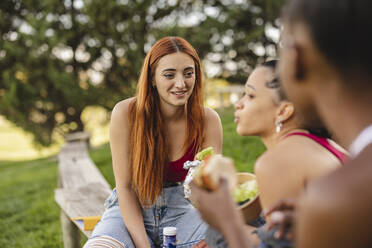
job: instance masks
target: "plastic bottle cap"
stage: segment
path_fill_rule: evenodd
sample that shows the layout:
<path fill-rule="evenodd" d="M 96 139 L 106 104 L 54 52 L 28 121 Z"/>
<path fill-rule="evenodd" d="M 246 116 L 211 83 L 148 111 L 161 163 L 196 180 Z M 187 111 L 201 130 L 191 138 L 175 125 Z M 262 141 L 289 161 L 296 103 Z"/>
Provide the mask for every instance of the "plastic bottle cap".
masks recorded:
<path fill-rule="evenodd" d="M 177 228 L 175 227 L 164 227 L 163 231 L 163 235 L 176 235 L 177 233 Z"/>

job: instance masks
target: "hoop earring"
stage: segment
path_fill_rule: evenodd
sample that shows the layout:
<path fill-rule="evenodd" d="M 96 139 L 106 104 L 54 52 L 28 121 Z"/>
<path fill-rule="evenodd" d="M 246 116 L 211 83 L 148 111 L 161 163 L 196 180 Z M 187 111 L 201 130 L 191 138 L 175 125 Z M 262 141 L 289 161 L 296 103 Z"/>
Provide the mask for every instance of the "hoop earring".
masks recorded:
<path fill-rule="evenodd" d="M 276 133 L 279 133 L 281 130 L 282 124 L 283 126 L 282 122 L 278 121 L 275 122 L 276 128 Z"/>

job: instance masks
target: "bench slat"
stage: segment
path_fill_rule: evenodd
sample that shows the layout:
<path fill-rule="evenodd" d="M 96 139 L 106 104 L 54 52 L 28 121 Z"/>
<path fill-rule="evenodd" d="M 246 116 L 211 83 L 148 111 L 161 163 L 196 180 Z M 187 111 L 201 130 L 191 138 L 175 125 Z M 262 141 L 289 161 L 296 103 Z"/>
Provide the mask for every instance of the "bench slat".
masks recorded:
<path fill-rule="evenodd" d="M 81 157 L 77 158 L 60 160 L 59 166 L 59 170 L 61 182 L 61 187 L 66 188 L 75 188 L 83 186 L 90 183 L 96 183 L 94 182 L 100 183 L 107 188 L 111 188 L 107 182 L 98 169 L 94 164 L 90 158 L 86 157 Z"/>
<path fill-rule="evenodd" d="M 75 188 L 83 186 L 87 184 L 96 182 L 100 183 L 106 187 L 110 189 L 110 186 L 100 172 L 93 162 L 89 157 L 87 150 L 87 146 L 82 142 L 76 142 L 71 144 L 71 146 L 65 146 L 62 150 L 59 156 L 59 173 L 61 182 L 60 183 L 62 188 Z"/>
<path fill-rule="evenodd" d="M 55 199 L 62 209 L 67 215 L 70 219 L 79 217 L 94 216 L 101 216 L 104 211 L 104 202 L 112 191 L 100 184 L 94 183 L 93 184 L 89 184 L 84 187 L 77 188 L 73 189 L 65 189 L 61 188 L 55 190 Z M 89 237 L 91 233 L 83 230 L 78 224 L 79 229 L 85 233 Z"/>
<path fill-rule="evenodd" d="M 59 169 L 59 188 L 55 190 L 55 201 L 60 205 L 64 217 L 67 221 L 65 224 L 71 221 L 89 238 L 91 235 L 92 231 L 85 231 L 77 222 L 72 220 L 72 218 L 92 216 L 101 216 L 104 211 L 104 203 L 107 198 L 112 192 L 111 188 L 94 163 L 89 157 L 88 148 L 86 142 L 67 142 L 62 148 L 58 156 L 59 162 L 58 171 Z M 64 230 L 64 240 L 65 246 L 75 240 L 78 235 L 76 231 L 69 233 L 67 229 L 70 227 L 62 225 Z"/>

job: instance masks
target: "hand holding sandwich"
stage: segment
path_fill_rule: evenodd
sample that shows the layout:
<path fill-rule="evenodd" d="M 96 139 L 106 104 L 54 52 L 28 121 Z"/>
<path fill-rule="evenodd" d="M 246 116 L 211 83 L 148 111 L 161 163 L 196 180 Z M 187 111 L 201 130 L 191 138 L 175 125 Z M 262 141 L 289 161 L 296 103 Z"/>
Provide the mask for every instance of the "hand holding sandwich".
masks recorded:
<path fill-rule="evenodd" d="M 253 247 L 245 232 L 246 229 L 241 212 L 236 208 L 236 204 L 231 196 L 228 180 L 222 176 L 219 180 L 219 187 L 214 191 L 208 191 L 200 187 L 193 182 L 190 184 L 191 190 L 191 200 L 199 211 L 204 221 L 223 234 L 231 248 L 240 247 Z"/>
<path fill-rule="evenodd" d="M 236 186 L 237 181 L 236 178 L 236 171 L 233 162 L 230 158 L 224 157 L 221 155 L 212 155 L 205 156 L 201 159 L 202 163 L 193 176 L 193 180 L 190 185 L 191 193 L 190 199 L 194 206 L 198 208 L 204 220 L 217 229 L 221 231 L 222 224 L 232 218 L 237 216 L 237 219 L 241 219 L 241 214 L 236 208 L 236 204 L 233 200 L 231 193 Z M 228 213 L 227 215 L 220 213 Z"/>
<path fill-rule="evenodd" d="M 190 183 L 191 195 L 190 199 L 193 204 L 199 211 L 203 219 L 211 226 L 223 234 L 227 241 L 230 247 L 255 247 L 248 237 L 246 231 L 243 214 L 238 209 L 233 197 L 232 194 L 237 185 L 237 181 L 236 170 L 234 165 L 232 159 L 218 155 L 212 155 L 206 159 L 202 159 L 202 164 L 195 173 L 193 177 L 193 181 Z"/>
<path fill-rule="evenodd" d="M 210 225 L 216 229 L 222 232 L 225 225 L 233 219 L 237 219 L 243 223 L 241 214 L 236 207 L 236 203 L 232 200 L 227 178 L 221 177 L 219 181 L 219 187 L 214 191 L 208 191 L 199 187 L 195 182 L 190 183 L 191 191 L 191 201 L 199 211 L 203 219 Z"/>

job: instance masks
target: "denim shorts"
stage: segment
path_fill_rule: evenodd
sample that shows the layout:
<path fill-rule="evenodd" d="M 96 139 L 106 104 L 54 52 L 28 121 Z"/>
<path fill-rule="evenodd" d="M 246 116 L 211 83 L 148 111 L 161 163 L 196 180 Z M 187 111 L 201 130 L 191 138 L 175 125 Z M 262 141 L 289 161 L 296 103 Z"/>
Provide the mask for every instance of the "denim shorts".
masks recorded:
<path fill-rule="evenodd" d="M 153 205 L 147 208 L 142 208 L 142 214 L 145 227 L 150 243 L 151 247 L 162 247 L 163 239 L 163 228 L 168 226 L 177 227 L 177 247 L 190 247 L 204 238 L 207 226 L 203 221 L 197 211 L 184 196 L 183 185 L 164 188 L 162 193 Z M 93 231 L 91 238 L 107 235 L 119 241 L 127 248 L 134 248 L 135 246 L 132 241 L 123 219 L 120 211 L 116 189 L 114 189 L 112 193 L 105 203 L 105 212 Z"/>

